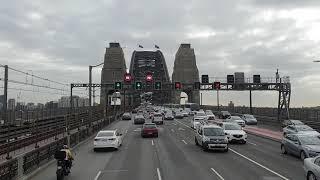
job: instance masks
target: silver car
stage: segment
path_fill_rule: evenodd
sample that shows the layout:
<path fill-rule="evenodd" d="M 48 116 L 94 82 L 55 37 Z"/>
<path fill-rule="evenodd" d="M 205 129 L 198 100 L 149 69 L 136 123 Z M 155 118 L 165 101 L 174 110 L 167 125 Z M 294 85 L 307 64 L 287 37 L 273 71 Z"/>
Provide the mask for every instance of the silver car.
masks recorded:
<path fill-rule="evenodd" d="M 303 166 L 307 180 L 315 180 L 320 179 L 320 156 L 316 156 L 318 157 L 310 158 L 306 158 L 304 161 L 304 166 Z"/>
<path fill-rule="evenodd" d="M 306 125 L 288 125 L 287 127 L 283 128 L 283 133 L 284 135 L 289 134 L 294 134 L 298 133 L 301 134 L 305 134 L 320 135 L 320 133 L 318 132 L 312 128 Z"/>

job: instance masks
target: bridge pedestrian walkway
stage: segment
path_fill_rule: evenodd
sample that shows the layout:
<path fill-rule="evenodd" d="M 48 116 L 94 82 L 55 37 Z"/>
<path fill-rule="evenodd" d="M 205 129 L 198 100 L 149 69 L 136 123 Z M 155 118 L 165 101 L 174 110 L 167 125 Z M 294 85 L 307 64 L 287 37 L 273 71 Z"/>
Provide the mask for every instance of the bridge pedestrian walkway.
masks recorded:
<path fill-rule="evenodd" d="M 247 133 L 262 137 L 270 139 L 276 141 L 281 142 L 282 138 L 283 138 L 283 134 L 280 130 L 276 130 L 276 128 L 274 128 L 266 126 L 251 126 L 247 125 L 244 129 Z"/>

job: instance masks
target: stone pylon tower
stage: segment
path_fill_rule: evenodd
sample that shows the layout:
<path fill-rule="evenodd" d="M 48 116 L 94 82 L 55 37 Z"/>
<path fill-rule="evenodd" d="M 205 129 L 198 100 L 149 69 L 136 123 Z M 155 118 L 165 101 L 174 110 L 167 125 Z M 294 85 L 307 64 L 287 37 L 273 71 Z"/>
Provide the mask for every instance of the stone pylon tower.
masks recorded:
<path fill-rule="evenodd" d="M 200 82 L 198 69 L 196 63 L 196 59 L 194 51 L 190 44 L 181 44 L 175 56 L 174 68 L 173 71 L 172 78 L 172 82 L 179 82 L 183 83 L 190 84 L 189 86 L 182 86 L 182 91 L 186 93 L 188 96 L 188 102 L 192 103 L 196 103 L 199 104 L 200 102 L 200 95 L 198 90 L 194 90 L 193 86 L 194 82 Z M 181 92 L 177 91 L 172 92 L 173 98 L 172 96 L 173 103 L 179 104 L 180 102 L 180 96 Z"/>
<path fill-rule="evenodd" d="M 126 72 L 126 65 L 123 50 L 120 45 L 119 43 L 109 43 L 109 47 L 106 48 L 106 50 L 104 60 L 104 65 L 101 74 L 101 84 L 105 83 L 112 84 L 117 81 L 123 81 L 124 75 Z M 100 103 L 104 108 L 106 104 L 106 102 L 110 102 L 110 96 L 107 95 L 111 95 L 115 92 L 113 87 L 103 87 L 105 88 L 101 88 L 101 94 Z"/>

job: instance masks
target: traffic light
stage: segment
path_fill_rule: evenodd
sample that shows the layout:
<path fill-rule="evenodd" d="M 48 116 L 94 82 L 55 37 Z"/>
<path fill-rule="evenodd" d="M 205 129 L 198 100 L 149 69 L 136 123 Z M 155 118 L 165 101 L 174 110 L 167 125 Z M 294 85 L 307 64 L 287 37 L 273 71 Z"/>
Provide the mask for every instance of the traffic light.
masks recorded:
<path fill-rule="evenodd" d="M 140 82 L 135 82 L 135 89 L 137 90 L 141 90 L 142 88 L 142 83 Z"/>
<path fill-rule="evenodd" d="M 181 89 L 182 86 L 180 82 L 175 82 L 175 89 L 177 90 Z"/>
<path fill-rule="evenodd" d="M 155 89 L 157 90 L 161 90 L 162 86 L 161 88 L 161 82 L 155 82 Z"/>
<path fill-rule="evenodd" d="M 194 89 L 199 90 L 200 88 L 200 82 L 195 82 L 194 85 Z"/>
<path fill-rule="evenodd" d="M 122 88 L 122 83 L 120 82 L 115 82 L 114 87 L 114 89 L 119 90 L 123 89 Z"/>
<path fill-rule="evenodd" d="M 209 83 L 209 76 L 207 75 L 202 75 L 201 82 L 204 83 Z"/>
<path fill-rule="evenodd" d="M 125 73 L 124 78 L 124 82 L 129 83 L 132 81 L 132 77 L 131 74 L 127 73 Z"/>
<path fill-rule="evenodd" d="M 214 82 L 214 89 L 215 89 L 219 90 L 221 87 L 221 83 L 219 82 Z"/>
<path fill-rule="evenodd" d="M 151 72 L 148 72 L 146 75 L 146 81 L 148 82 L 152 82 L 153 81 L 153 77 Z"/>

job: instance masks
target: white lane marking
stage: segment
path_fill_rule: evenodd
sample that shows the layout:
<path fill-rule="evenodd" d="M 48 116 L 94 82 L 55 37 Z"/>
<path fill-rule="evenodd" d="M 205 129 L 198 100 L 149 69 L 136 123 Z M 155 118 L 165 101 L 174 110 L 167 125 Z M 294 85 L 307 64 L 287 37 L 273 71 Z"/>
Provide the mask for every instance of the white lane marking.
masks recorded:
<path fill-rule="evenodd" d="M 154 141 L 152 139 L 151 144 L 152 142 L 152 147 L 154 145 Z"/>
<path fill-rule="evenodd" d="M 184 140 L 181 141 L 185 143 L 183 144 L 187 144 L 188 143 Z"/>
<path fill-rule="evenodd" d="M 105 170 L 102 172 L 107 173 L 113 173 L 122 172 L 126 172 L 129 170 L 123 170 L 119 169 L 121 170 Z"/>
<path fill-rule="evenodd" d="M 95 177 L 94 180 L 98 180 L 99 177 L 101 173 L 101 171 L 99 171 Z"/>
<path fill-rule="evenodd" d="M 224 179 L 215 169 L 211 168 L 211 170 L 221 179 L 219 180 L 224 180 Z"/>
<path fill-rule="evenodd" d="M 157 168 L 157 170 L 158 180 L 162 180 L 159 168 Z"/>
<path fill-rule="evenodd" d="M 242 157 L 255 164 L 258 166 L 259 166 L 264 169 L 276 175 L 285 180 L 289 180 L 289 179 L 276 172 L 261 164 L 255 161 L 244 155 L 243 155 L 240 153 L 230 148 L 228 149 L 230 150 L 236 154 Z"/>
<path fill-rule="evenodd" d="M 252 145 L 257 146 L 257 144 L 247 141 L 247 143 L 251 144 Z"/>
<path fill-rule="evenodd" d="M 182 131 L 186 130 L 184 128 L 180 128 L 179 126 L 178 130 Z"/>
<path fill-rule="evenodd" d="M 128 130 L 127 131 L 126 129 L 125 134 L 127 134 Z"/>
<path fill-rule="evenodd" d="M 174 132 L 174 129 L 171 129 L 172 132 Z"/>
<path fill-rule="evenodd" d="M 134 130 L 136 132 L 141 131 L 141 128 L 138 128 Z"/>
<path fill-rule="evenodd" d="M 173 123 L 173 125 L 178 125 L 175 123 Z"/>
<path fill-rule="evenodd" d="M 193 131 L 196 131 L 194 129 L 187 125 L 177 120 L 174 120 L 177 122 L 190 129 Z"/>

